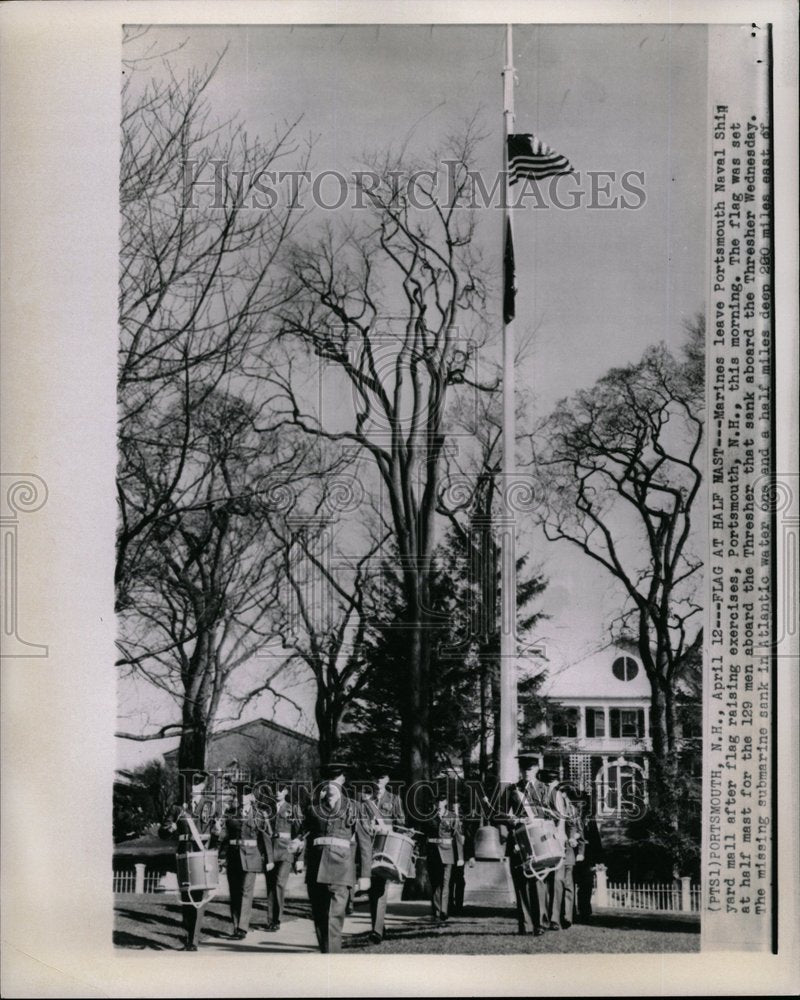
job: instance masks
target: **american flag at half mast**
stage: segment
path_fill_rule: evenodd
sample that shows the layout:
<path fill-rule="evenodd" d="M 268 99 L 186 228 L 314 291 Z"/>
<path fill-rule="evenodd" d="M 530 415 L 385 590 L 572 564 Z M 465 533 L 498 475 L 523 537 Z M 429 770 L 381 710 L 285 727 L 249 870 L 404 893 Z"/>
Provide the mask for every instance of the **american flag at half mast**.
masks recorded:
<path fill-rule="evenodd" d="M 552 176 L 574 173 L 574 169 L 566 157 L 557 153 L 533 135 L 529 133 L 508 134 L 508 161 L 509 184 L 513 185 L 521 178 L 529 178 L 539 180 Z"/>

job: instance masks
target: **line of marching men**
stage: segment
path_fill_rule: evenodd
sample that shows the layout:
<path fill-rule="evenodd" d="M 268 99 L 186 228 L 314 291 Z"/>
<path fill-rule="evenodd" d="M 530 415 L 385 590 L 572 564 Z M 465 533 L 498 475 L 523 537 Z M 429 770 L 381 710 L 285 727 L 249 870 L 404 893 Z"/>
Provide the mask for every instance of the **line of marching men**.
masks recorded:
<path fill-rule="evenodd" d="M 303 811 L 288 801 L 288 786 L 277 785 L 269 813 L 263 809 L 246 782 L 235 783 L 237 797 L 222 817 L 209 815 L 202 809 L 202 785 L 197 786 L 190 802 L 175 808 L 161 829 L 162 836 L 176 836 L 178 856 L 198 849 L 217 850 L 227 872 L 233 938 L 244 939 L 249 931 L 256 875 L 266 874 L 268 931 L 277 931 L 281 925 L 286 884 L 291 871 L 304 872 L 318 944 L 322 953 L 340 952 L 345 915 L 351 911 L 354 890 L 368 893 L 371 921 L 370 942 L 379 943 L 384 937 L 387 900 L 387 877 L 372 867 L 373 839 L 380 833 L 404 828 L 405 818 L 401 799 L 389 789 L 389 769 L 378 765 L 358 801 L 345 790 L 348 766 L 333 762 L 324 769 L 313 799 Z M 511 861 L 519 933 L 536 935 L 571 926 L 576 909 L 590 914 L 591 872 L 588 868 L 588 887 L 579 879 L 576 901 L 573 873 L 584 859 L 585 833 L 579 821 L 579 810 L 560 788 L 556 775 L 536 768 L 534 759 L 520 754 L 521 780 L 505 792 L 502 810 L 507 829 L 506 848 Z M 464 902 L 465 832 L 457 805 L 448 802 L 447 784 L 438 784 L 431 818 L 418 825 L 424 841 L 433 920 L 437 926 L 447 925 L 449 911 Z M 534 816 L 552 818 L 563 848 L 562 864 L 543 878 L 526 877 L 513 828 Z M 210 893 L 201 889 L 180 893 L 187 951 L 197 951 Z"/>

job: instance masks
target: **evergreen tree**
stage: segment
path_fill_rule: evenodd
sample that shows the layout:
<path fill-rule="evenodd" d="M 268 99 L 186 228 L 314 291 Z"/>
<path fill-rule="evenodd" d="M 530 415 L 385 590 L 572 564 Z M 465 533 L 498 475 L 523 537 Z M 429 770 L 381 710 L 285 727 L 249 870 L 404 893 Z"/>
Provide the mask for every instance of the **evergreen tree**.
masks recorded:
<path fill-rule="evenodd" d="M 431 721 L 431 773 L 447 770 L 461 771 L 465 777 L 492 782 L 497 766 L 475 757 L 483 735 L 493 737 L 499 706 L 499 568 L 495 557 L 488 568 L 494 579 L 495 607 L 488 621 L 477 605 L 485 588 L 477 577 L 472 538 L 452 529 L 437 549 L 429 609 L 431 657 L 430 717 Z M 378 759 L 390 764 L 399 775 L 401 752 L 399 729 L 407 682 L 407 639 L 403 626 L 406 612 L 399 573 L 395 562 L 385 565 L 382 577 L 383 591 L 378 601 L 380 619 L 368 630 L 365 654 L 372 667 L 361 698 L 352 706 L 347 719 L 349 730 L 342 738 L 343 753 L 363 771 Z M 532 608 L 547 584 L 539 573 L 525 574 L 526 557 L 517 560 L 518 635 L 526 637 L 543 615 Z M 546 674 L 540 671 L 520 677 L 520 720 L 524 731 L 542 717 L 544 703 L 538 691 Z"/>

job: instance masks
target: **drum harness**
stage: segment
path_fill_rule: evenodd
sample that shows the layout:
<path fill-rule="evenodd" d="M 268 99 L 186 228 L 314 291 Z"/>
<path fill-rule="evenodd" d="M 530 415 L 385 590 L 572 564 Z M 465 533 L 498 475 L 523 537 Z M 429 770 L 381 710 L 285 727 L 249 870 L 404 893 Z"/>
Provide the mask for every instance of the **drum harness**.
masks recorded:
<path fill-rule="evenodd" d="M 191 834 L 188 838 L 184 835 L 179 837 L 179 840 L 185 840 L 192 839 L 199 852 L 204 854 L 207 853 L 207 848 L 203 844 L 202 837 L 192 816 L 188 815 L 184 818 L 190 830 Z M 199 902 L 190 898 L 184 901 L 184 905 L 188 904 L 193 906 L 198 909 L 212 899 L 217 893 L 219 888 L 219 884 L 211 890 L 199 890 L 203 892 L 203 897 Z M 188 890 L 186 895 L 189 895 Z"/>
<path fill-rule="evenodd" d="M 550 815 L 541 817 L 535 815 L 528 799 L 527 792 L 523 793 L 517 786 L 514 791 L 519 802 L 524 810 L 529 823 L 540 820 L 552 823 L 554 827 L 557 814 L 554 810 L 540 801 L 537 805 L 543 812 Z M 524 862 L 522 868 L 523 874 L 528 878 L 533 877 L 541 882 L 552 872 L 556 871 L 563 865 L 564 859 L 563 854 L 556 865 L 540 869 L 534 868 Z"/>

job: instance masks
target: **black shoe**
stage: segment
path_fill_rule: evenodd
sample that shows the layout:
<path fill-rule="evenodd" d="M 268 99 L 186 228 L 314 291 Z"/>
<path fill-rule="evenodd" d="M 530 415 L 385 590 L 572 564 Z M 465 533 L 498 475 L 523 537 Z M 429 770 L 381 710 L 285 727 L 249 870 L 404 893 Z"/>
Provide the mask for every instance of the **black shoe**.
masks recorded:
<path fill-rule="evenodd" d="M 536 928 L 533 932 L 533 936 L 537 937 L 545 935 L 544 934 L 544 929 L 542 928 Z"/>
<path fill-rule="evenodd" d="M 279 921 L 267 925 L 265 929 L 268 932 L 276 932 L 280 930 L 281 925 Z"/>
<path fill-rule="evenodd" d="M 369 935 L 368 939 L 370 943 L 379 944 L 383 941 L 383 936 L 375 931 L 371 931 Z"/>
<path fill-rule="evenodd" d="M 247 931 L 239 929 L 233 934 L 233 938 L 237 940 L 241 940 L 245 939 L 247 935 Z"/>
<path fill-rule="evenodd" d="M 563 926 L 562 924 L 562 929 L 568 929 L 572 926 L 572 922 L 568 921 L 564 921 Z"/>
<path fill-rule="evenodd" d="M 198 952 L 198 945 L 189 943 L 184 946 L 183 950 L 187 952 Z"/>

